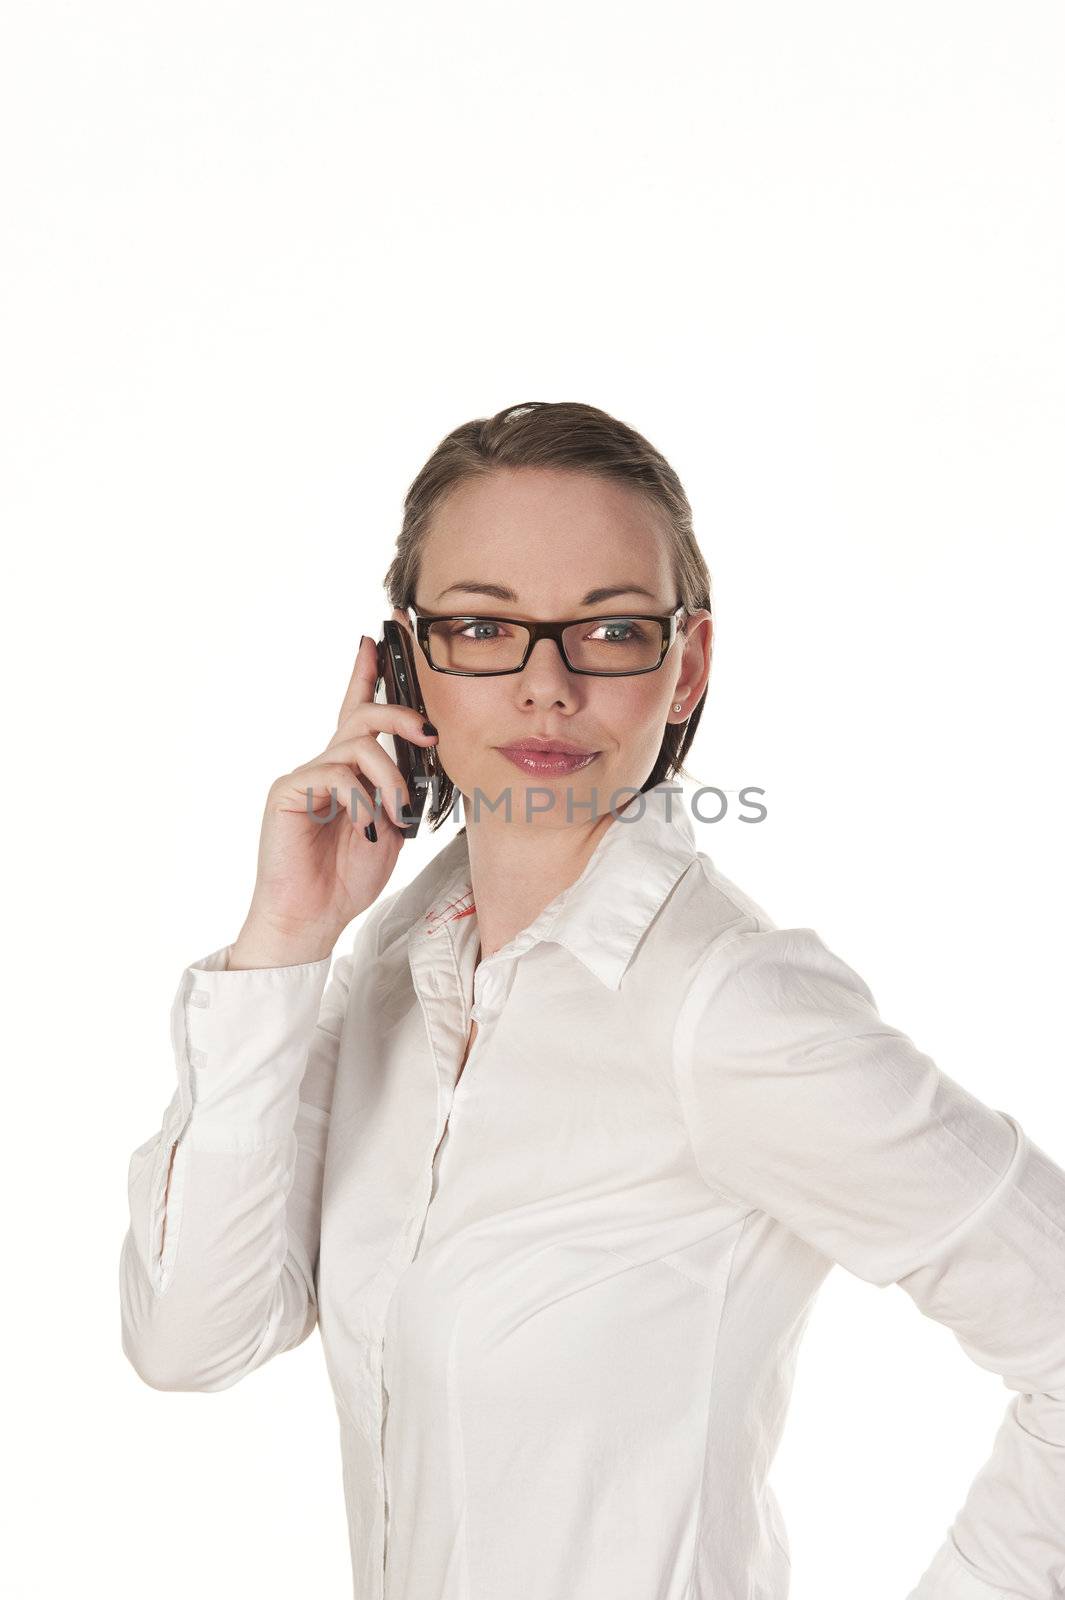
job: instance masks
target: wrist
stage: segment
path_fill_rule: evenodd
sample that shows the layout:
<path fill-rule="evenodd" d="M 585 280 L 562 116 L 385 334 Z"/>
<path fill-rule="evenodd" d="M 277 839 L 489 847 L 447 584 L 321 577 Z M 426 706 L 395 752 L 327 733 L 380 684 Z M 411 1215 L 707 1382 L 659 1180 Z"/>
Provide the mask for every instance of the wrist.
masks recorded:
<path fill-rule="evenodd" d="M 333 952 L 337 935 L 318 931 L 286 932 L 258 923 L 248 923 L 241 930 L 236 940 L 230 947 L 227 964 L 228 970 L 292 966 L 316 962 L 328 958 Z"/>

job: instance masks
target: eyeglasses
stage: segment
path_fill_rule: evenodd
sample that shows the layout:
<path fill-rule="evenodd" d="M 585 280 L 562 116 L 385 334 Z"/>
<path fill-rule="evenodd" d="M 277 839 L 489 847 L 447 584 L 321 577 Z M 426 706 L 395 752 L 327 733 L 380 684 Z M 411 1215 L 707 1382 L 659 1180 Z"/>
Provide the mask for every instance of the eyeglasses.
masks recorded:
<path fill-rule="evenodd" d="M 682 603 L 669 615 L 634 615 L 595 617 L 552 622 L 524 622 L 509 618 L 438 615 L 407 608 L 415 619 L 416 637 L 430 667 L 437 672 L 471 676 L 512 674 L 524 670 L 535 642 L 543 638 L 554 639 L 569 672 L 598 676 L 625 676 L 657 671 L 677 636 L 679 621 L 686 611 Z"/>

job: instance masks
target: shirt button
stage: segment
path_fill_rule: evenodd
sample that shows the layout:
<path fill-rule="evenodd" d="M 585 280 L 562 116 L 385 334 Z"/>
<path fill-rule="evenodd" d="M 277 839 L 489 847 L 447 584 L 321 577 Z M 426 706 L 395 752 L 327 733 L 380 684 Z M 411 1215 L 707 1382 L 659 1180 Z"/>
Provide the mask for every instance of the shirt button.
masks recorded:
<path fill-rule="evenodd" d="M 190 1048 L 189 1053 L 189 1059 L 192 1066 L 196 1068 L 202 1068 L 206 1066 L 207 1062 L 207 1057 L 205 1051 L 195 1048 Z"/>
<path fill-rule="evenodd" d="M 191 1004 L 201 1008 L 206 1008 L 210 1006 L 210 995 L 208 991 L 204 989 L 193 989 L 190 994 L 189 998 Z"/>

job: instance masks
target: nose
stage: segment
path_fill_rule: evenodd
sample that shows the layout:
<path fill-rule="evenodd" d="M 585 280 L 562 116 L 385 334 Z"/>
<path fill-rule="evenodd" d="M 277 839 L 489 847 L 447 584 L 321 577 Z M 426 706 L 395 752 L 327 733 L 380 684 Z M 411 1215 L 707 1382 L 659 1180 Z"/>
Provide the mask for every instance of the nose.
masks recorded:
<path fill-rule="evenodd" d="M 579 679 L 569 671 L 563 655 L 560 640 L 540 639 L 534 646 L 522 672 L 517 675 L 519 687 L 526 699 L 569 702 L 574 698 Z"/>

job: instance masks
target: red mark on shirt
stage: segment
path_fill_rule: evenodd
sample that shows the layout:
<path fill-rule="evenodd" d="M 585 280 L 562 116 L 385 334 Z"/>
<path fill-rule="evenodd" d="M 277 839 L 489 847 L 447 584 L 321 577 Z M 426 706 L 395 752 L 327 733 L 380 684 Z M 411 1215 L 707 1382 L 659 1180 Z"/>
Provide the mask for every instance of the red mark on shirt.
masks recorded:
<path fill-rule="evenodd" d="M 438 909 L 432 907 L 425 915 L 424 921 L 433 925 L 427 930 L 431 933 L 445 922 L 451 922 L 475 913 L 476 908 L 471 889 L 466 894 Z"/>

